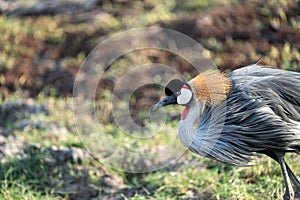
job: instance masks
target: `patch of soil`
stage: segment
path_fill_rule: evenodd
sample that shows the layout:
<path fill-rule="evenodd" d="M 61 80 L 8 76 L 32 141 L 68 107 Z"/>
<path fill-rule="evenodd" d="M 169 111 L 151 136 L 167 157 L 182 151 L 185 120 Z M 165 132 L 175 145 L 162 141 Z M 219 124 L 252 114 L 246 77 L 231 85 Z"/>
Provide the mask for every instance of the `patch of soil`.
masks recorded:
<path fill-rule="evenodd" d="M 293 48 L 300 49 L 299 30 L 293 27 L 291 20 L 292 19 L 299 23 L 300 3 L 296 1 L 288 0 L 286 6 L 278 5 L 272 5 L 265 1 L 253 0 L 255 1 L 243 1 L 237 5 L 231 5 L 213 8 L 198 14 L 192 14 L 187 17 L 183 17 L 170 22 L 161 22 L 159 26 L 173 29 L 186 34 L 198 41 L 205 47 L 213 52 L 213 58 L 221 59 L 219 67 L 223 70 L 231 70 L 246 65 L 256 62 L 250 54 L 254 52 L 259 55 L 269 52 L 273 45 L 281 52 L 284 44 L 289 41 Z M 5 79 L 5 83 L 0 86 L 0 90 L 4 98 L 16 91 L 25 91 L 29 96 L 34 97 L 42 91 L 53 95 L 50 88 L 56 88 L 57 95 L 64 96 L 70 96 L 72 92 L 73 82 L 79 66 L 71 64 L 63 64 L 66 58 L 70 56 L 75 56 L 81 51 L 88 53 L 96 44 L 92 41 L 106 34 L 103 30 L 99 29 L 88 33 L 78 28 L 78 32 L 66 32 L 66 39 L 63 44 L 48 43 L 44 41 L 38 41 L 31 37 L 27 38 L 26 42 L 28 46 L 36 47 L 35 52 L 25 57 L 19 57 L 14 66 L 1 72 Z M 90 10 L 79 9 L 76 15 L 69 12 L 60 14 L 61 18 L 60 26 L 66 26 L 70 24 L 75 24 L 79 22 L 89 22 L 93 23 L 93 18 L 97 13 L 101 15 L 106 12 L 100 9 Z M 166 53 L 149 55 L 149 59 L 155 62 L 165 60 L 173 59 L 172 63 L 180 63 L 180 60 L 176 59 Z M 280 55 L 269 63 L 265 63 L 279 66 L 283 60 Z M 220 49 L 206 41 L 214 37 L 221 46 Z M 181 64 L 179 68 L 174 68 L 185 71 L 191 70 L 192 66 L 185 64 Z M 108 81 L 103 80 L 102 86 L 111 89 L 113 85 Z M 119 4 L 126 7 L 128 3 L 127 0 Z M 114 13 L 121 13 L 121 8 Z M 111 13 L 106 13 L 106 15 L 111 15 Z"/>
<path fill-rule="evenodd" d="M 25 118 L 29 115 L 32 114 L 41 114 L 41 113 L 46 115 L 50 114 L 48 108 L 44 105 L 35 104 L 32 100 L 28 99 L 30 100 L 24 101 L 18 100 L 6 102 L 0 105 L 0 126 L 2 126 L 9 122 L 12 123 Z"/>
<path fill-rule="evenodd" d="M 300 50 L 300 39 L 299 41 L 300 30 L 293 27 L 290 18 L 300 20 L 300 2 L 296 2 L 291 0 L 286 1 L 286 6 L 275 5 L 271 5 L 266 1 L 254 0 L 256 1 L 243 1 L 240 4 L 232 6 L 231 5 L 214 8 L 199 15 L 193 15 L 176 20 L 170 23 L 163 23 L 164 27 L 174 29 L 184 33 L 198 40 L 200 39 L 200 43 L 210 50 L 221 55 L 221 63 L 218 67 L 224 70 L 232 70 L 242 66 L 252 64 L 256 61 L 251 59 L 250 52 L 254 51 L 258 54 L 262 55 L 270 51 L 271 46 L 276 46 L 281 53 L 284 43 L 288 42 L 296 49 Z M 213 47 L 202 42 L 210 38 L 216 38 L 222 45 L 222 49 L 218 50 Z M 279 66 L 283 60 L 279 58 L 274 62 Z M 240 41 L 240 45 L 228 42 L 228 40 L 236 41 Z"/>

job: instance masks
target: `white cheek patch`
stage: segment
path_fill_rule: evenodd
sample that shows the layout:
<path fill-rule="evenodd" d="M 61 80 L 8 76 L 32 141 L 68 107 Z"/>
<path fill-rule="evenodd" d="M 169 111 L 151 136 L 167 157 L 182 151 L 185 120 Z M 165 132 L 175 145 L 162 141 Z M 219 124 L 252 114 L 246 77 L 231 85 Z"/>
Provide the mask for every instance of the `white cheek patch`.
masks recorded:
<path fill-rule="evenodd" d="M 185 105 L 185 104 L 189 103 L 192 97 L 192 92 L 191 90 L 184 87 L 180 90 L 180 94 L 177 98 L 177 103 L 181 105 Z"/>

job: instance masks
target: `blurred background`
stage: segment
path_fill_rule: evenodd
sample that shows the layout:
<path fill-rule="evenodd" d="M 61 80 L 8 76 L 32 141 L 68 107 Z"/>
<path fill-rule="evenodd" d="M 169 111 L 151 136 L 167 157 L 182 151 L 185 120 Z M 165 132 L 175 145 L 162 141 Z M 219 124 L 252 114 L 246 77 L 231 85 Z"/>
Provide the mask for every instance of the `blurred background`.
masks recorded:
<path fill-rule="evenodd" d="M 283 194 L 283 186 L 279 167 L 269 160 L 259 165 L 247 168 L 238 168 L 225 165 L 203 158 L 199 158 L 187 152 L 178 160 L 168 167 L 159 171 L 139 174 L 133 174 L 117 171 L 102 165 L 91 157 L 78 137 L 72 114 L 72 93 L 75 76 L 85 58 L 96 45 L 115 34 L 129 29 L 153 26 L 172 29 L 188 35 L 203 46 L 220 70 L 226 73 L 237 68 L 255 63 L 261 56 L 265 55 L 260 64 L 300 72 L 300 0 L 294 0 L 185 0 L 64 0 L 0 0 L 0 173 L 0 199 L 7 199 L 234 199 L 279 199 Z M 134 64 L 159 63 L 171 66 L 189 78 L 197 73 L 188 62 L 169 53 L 155 50 L 138 50 L 122 56 L 112 63 L 107 70 L 107 77 L 102 78 L 96 96 L 96 104 L 102 112 L 98 117 L 102 128 L 116 143 L 129 149 L 134 147 L 145 148 L 145 143 L 135 143 L 123 137 L 113 120 L 110 103 L 111 94 L 116 80 L 111 75 L 125 72 Z M 162 88 L 154 85 L 148 85 L 136 90 L 130 100 L 130 114 L 137 124 L 143 125 L 147 123 L 149 109 L 163 94 Z M 180 111 L 171 109 L 168 115 L 169 121 L 163 131 L 176 134 Z M 291 167 L 300 175 L 299 158 L 290 156 Z M 158 141 L 169 141 L 167 136 L 162 138 L 156 137 L 149 148 L 155 148 Z"/>

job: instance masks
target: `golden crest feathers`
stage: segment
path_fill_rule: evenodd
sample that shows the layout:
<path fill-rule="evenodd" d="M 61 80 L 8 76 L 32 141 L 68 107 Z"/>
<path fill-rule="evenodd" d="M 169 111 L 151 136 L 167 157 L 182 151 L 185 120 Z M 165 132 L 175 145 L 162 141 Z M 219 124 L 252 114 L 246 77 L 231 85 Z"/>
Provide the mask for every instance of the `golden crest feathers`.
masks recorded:
<path fill-rule="evenodd" d="M 217 70 L 212 70 L 210 71 L 206 71 L 201 73 L 194 78 L 189 82 L 193 89 L 196 97 L 198 100 L 203 101 L 211 105 L 219 104 L 220 103 L 224 100 L 226 99 L 227 95 L 230 91 L 232 85 L 230 79 L 227 77 L 222 73 Z"/>

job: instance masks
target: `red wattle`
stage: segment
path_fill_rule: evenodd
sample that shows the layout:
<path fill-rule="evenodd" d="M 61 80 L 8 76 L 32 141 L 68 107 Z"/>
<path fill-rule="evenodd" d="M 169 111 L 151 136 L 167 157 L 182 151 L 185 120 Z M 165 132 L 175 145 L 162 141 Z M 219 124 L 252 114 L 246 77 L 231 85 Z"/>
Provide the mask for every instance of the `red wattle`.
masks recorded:
<path fill-rule="evenodd" d="M 182 88 L 189 89 L 191 89 L 186 85 L 184 84 L 182 87 Z"/>
<path fill-rule="evenodd" d="M 189 107 L 185 107 L 185 108 L 182 114 L 181 119 L 182 120 L 186 119 L 187 115 L 189 111 Z"/>

